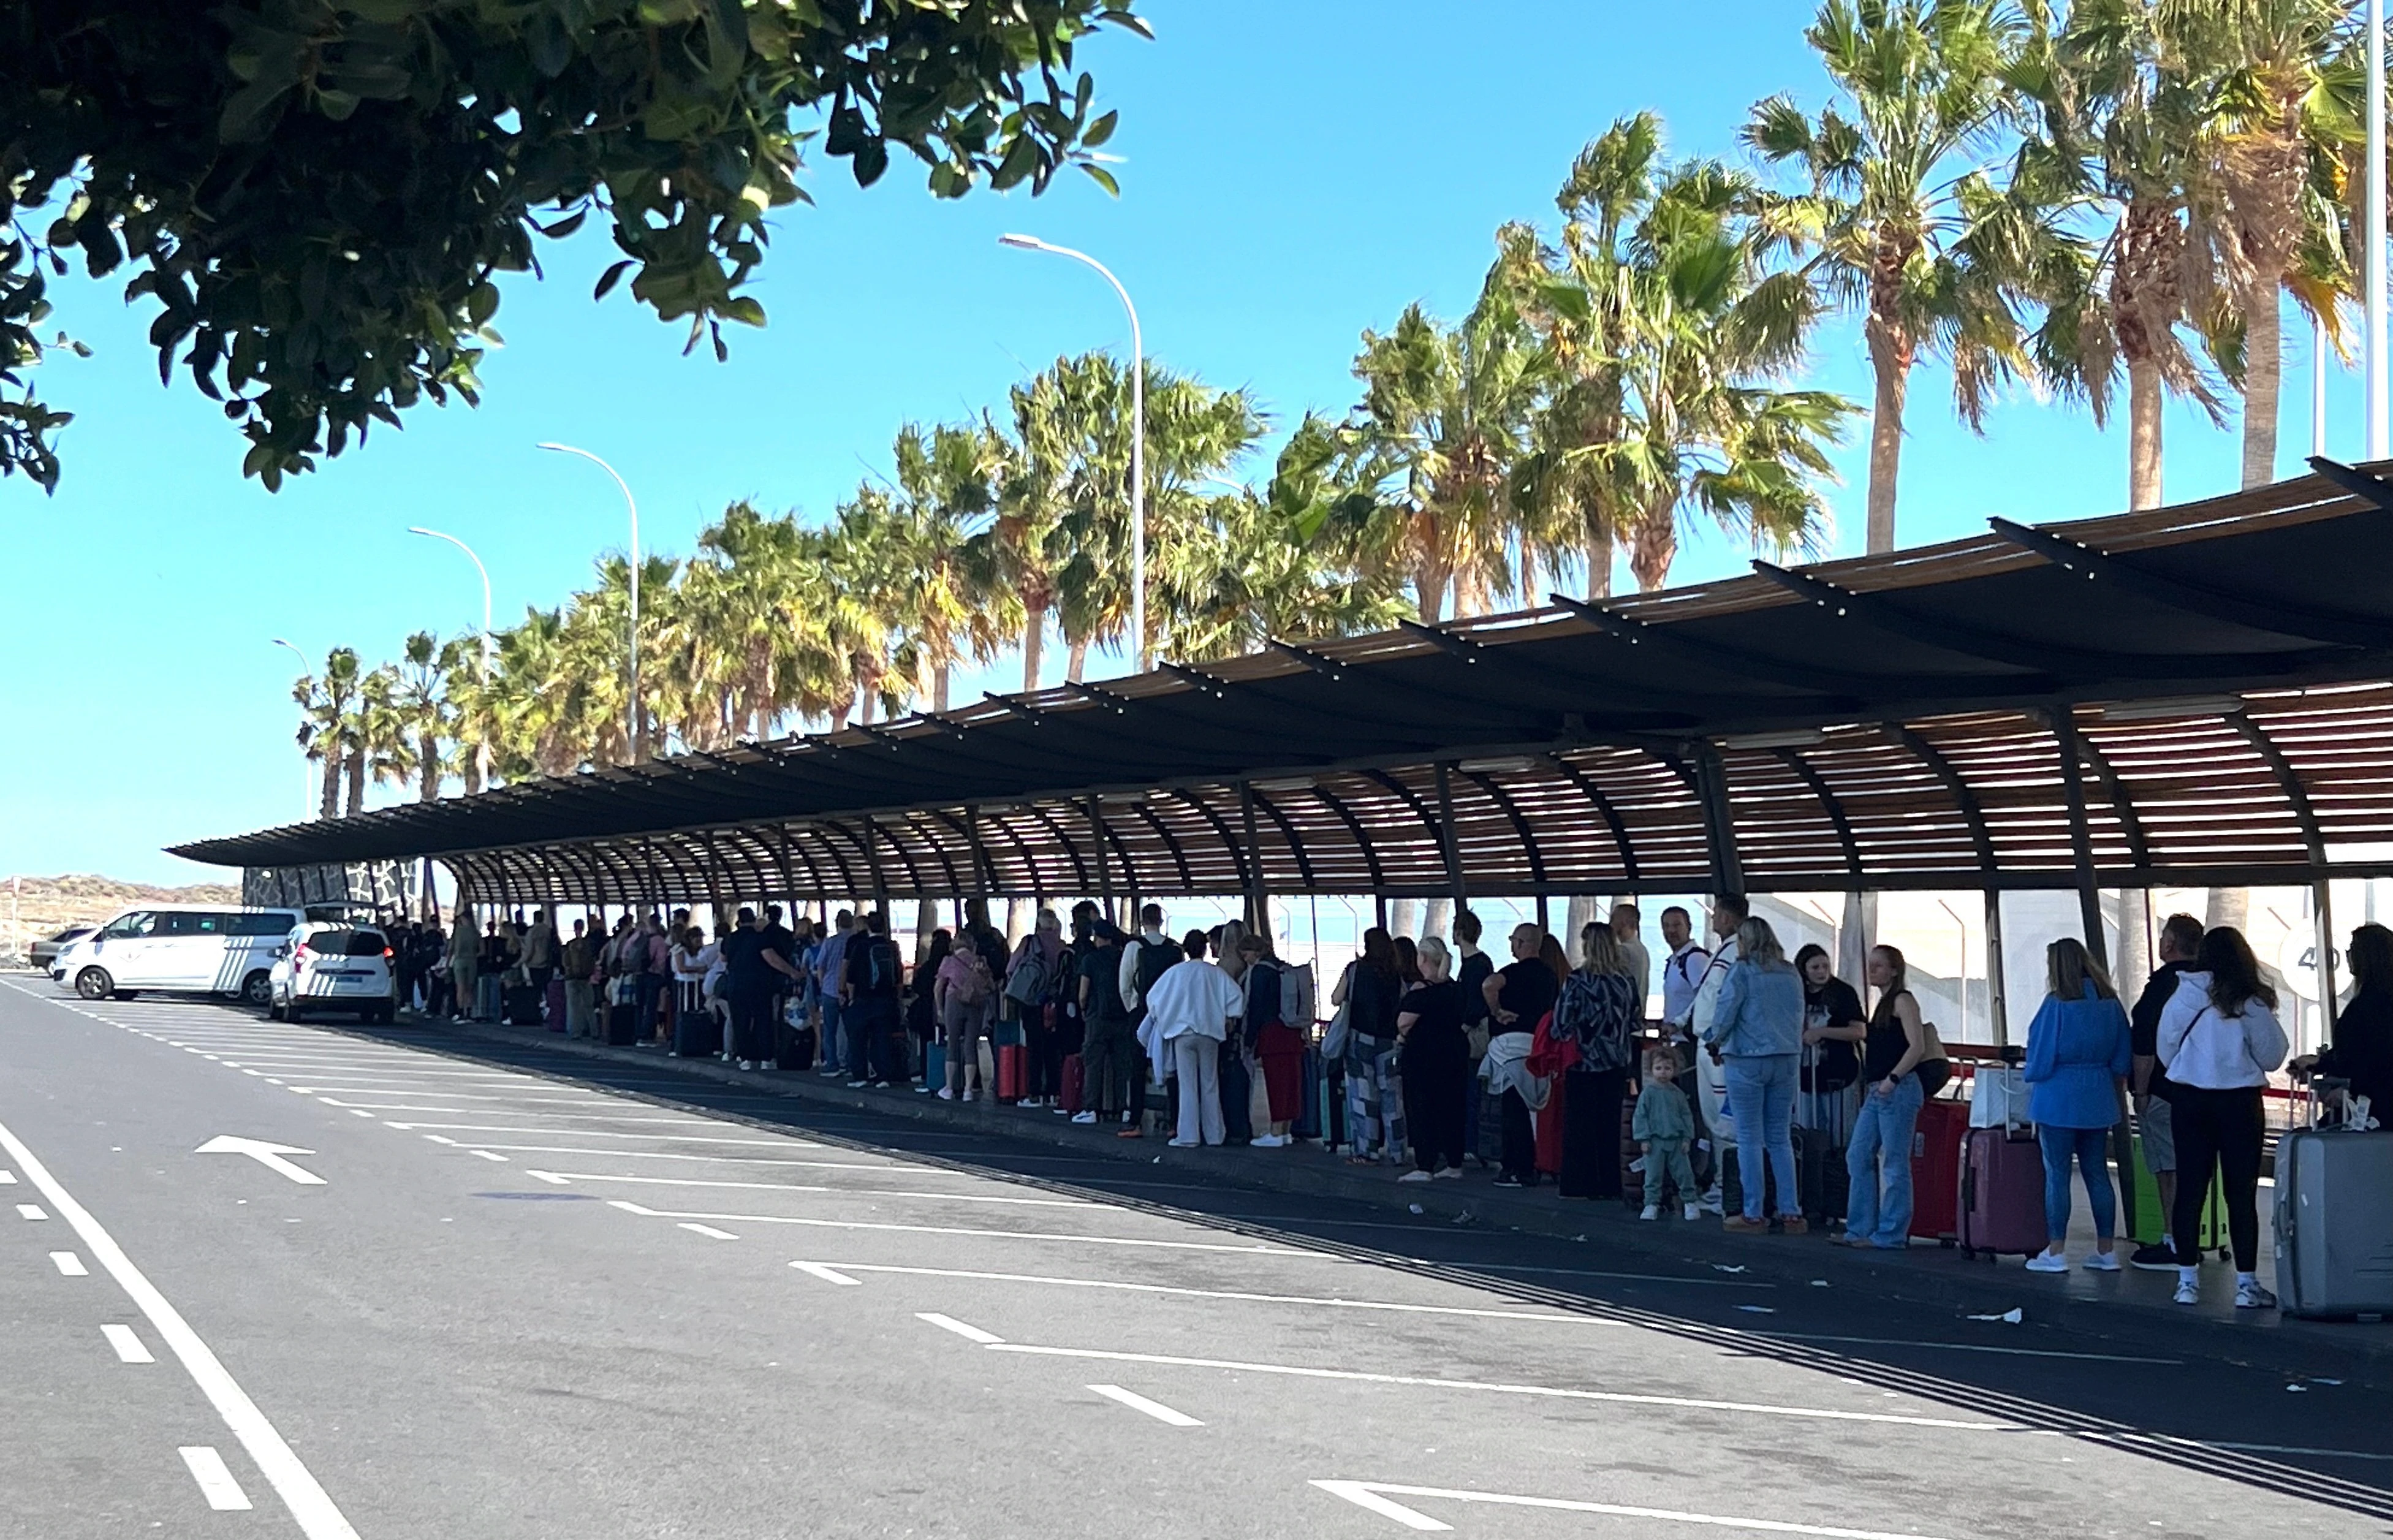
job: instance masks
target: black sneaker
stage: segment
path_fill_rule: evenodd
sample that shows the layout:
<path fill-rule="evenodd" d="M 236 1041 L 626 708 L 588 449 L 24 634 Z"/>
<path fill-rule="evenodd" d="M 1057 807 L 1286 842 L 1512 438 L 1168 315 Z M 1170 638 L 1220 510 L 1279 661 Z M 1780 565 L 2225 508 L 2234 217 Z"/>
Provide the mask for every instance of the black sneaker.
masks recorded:
<path fill-rule="evenodd" d="M 2139 1246 L 2128 1259 L 2131 1266 L 2139 1270 L 2153 1272 L 2174 1272 L 2177 1264 L 2173 1247 L 2164 1242 Z"/>

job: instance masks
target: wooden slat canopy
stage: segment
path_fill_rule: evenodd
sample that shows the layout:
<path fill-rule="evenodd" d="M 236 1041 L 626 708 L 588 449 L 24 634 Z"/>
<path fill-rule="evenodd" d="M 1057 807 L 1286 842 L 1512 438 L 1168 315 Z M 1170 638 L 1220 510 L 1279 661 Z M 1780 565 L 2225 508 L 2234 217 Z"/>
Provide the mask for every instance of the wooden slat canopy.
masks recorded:
<path fill-rule="evenodd" d="M 2033 528 L 1995 519 L 1991 534 L 1882 557 L 1828 563 L 1621 600 L 1277 646 L 1264 653 L 988 700 L 960 711 L 508 786 L 488 793 L 178 846 L 175 854 L 220 864 L 274 868 L 438 856 L 469 888 L 614 904 L 742 894 L 903 898 L 953 894 L 1481 894 L 2082 886 L 2086 867 L 2103 886 L 2260 884 L 2393 871 L 2393 488 L 2378 472 L 2319 463 L 2320 474 L 2231 497 L 2123 517 Z"/>

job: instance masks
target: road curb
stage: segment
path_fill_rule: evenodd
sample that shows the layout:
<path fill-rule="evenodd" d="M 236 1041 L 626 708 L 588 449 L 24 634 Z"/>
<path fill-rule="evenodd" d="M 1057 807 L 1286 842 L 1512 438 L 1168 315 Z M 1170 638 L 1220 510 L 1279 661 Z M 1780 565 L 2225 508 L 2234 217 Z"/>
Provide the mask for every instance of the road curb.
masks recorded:
<path fill-rule="evenodd" d="M 962 1104 L 909 1091 L 855 1090 L 810 1071 L 743 1073 L 716 1063 L 602 1045 L 543 1031 L 446 1021 L 418 1021 L 417 1026 L 504 1046 L 534 1046 L 596 1062 L 639 1066 L 803 1103 L 896 1116 L 1184 1176 L 1208 1176 L 1231 1188 L 1351 1201 L 1456 1223 L 1471 1222 L 1578 1242 L 1658 1262 L 1738 1270 L 1784 1288 L 1814 1287 L 1952 1309 L 1957 1316 L 1995 1315 L 2019 1307 L 2029 1321 L 2164 1351 L 2199 1349 L 2217 1356 L 2282 1372 L 2393 1378 L 2393 1324 L 2318 1324 L 2259 1312 L 2226 1316 L 2176 1307 L 2162 1289 L 2165 1275 L 2052 1279 L 2024 1275 L 2017 1259 L 1968 1262 L 1948 1248 L 1921 1246 L 1891 1255 L 1832 1248 L 1823 1237 L 1733 1237 L 1707 1222 L 1641 1221 L 1623 1204 L 1560 1200 L 1549 1187 L 1523 1192 L 1493 1189 L 1476 1170 L 1464 1181 L 1398 1184 L 1386 1168 L 1357 1169 L 1311 1145 L 1285 1151 L 1169 1149 L 1160 1140 L 1120 1141 L 1102 1128 L 1075 1127 L 1051 1114 L 987 1102 Z M 2204 1280 L 2214 1293 L 2227 1286 L 2224 1274 Z M 2104 1293 L 2063 1294 L 2068 1287 L 2101 1288 Z"/>

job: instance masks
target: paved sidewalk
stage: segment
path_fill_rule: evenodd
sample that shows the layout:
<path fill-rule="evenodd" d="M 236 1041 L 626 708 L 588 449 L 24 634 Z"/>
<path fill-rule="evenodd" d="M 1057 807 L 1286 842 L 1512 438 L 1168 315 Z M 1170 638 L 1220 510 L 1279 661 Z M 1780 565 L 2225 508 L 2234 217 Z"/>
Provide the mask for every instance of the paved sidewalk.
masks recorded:
<path fill-rule="evenodd" d="M 631 1064 L 828 1106 L 856 1108 L 1173 1171 L 1179 1179 L 1200 1173 L 1233 1187 L 1370 1202 L 1396 1210 L 1583 1241 L 1603 1252 L 1741 1270 L 1791 1286 L 1820 1286 L 1913 1303 L 1945 1305 L 1960 1315 L 1994 1315 L 2017 1308 L 2038 1322 L 2163 1347 L 2200 1330 L 2207 1351 L 2295 1374 L 2359 1374 L 2393 1382 L 2393 1323 L 2321 1323 L 2233 1309 L 2231 1273 L 2223 1263 L 2205 1265 L 2203 1304 L 2190 1309 L 2174 1304 L 2172 1272 L 2028 1274 L 2018 1258 L 1966 1260 L 1953 1248 L 1920 1243 L 1903 1253 L 1857 1252 L 1831 1246 L 1824 1235 L 1742 1237 L 1724 1234 L 1716 1220 L 1644 1222 L 1621 1203 L 1562 1200 L 1550 1185 L 1525 1191 L 1495 1188 L 1491 1174 L 1473 1169 L 1463 1180 L 1399 1184 L 1392 1168 L 1357 1167 L 1313 1143 L 1290 1149 L 1170 1149 L 1160 1137 L 1119 1140 L 1109 1127 L 1078 1127 L 1053 1112 L 988 1102 L 951 1103 L 909 1090 L 856 1090 L 816 1072 L 741 1072 L 713 1059 L 677 1059 L 655 1050 L 612 1048 L 539 1029 L 403 1018 L 418 1027 L 500 1043 L 534 1044 L 595 1060 Z M 2264 1217 L 2262 1277 L 2269 1275 Z"/>

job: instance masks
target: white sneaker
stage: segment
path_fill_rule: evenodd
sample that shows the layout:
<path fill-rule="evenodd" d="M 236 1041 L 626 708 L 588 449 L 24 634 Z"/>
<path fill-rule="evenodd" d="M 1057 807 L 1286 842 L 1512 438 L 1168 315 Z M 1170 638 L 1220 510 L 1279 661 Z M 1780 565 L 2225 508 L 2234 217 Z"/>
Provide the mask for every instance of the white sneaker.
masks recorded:
<path fill-rule="evenodd" d="M 1463 1174 L 1458 1167 L 1445 1167 L 1433 1173 L 1434 1180 L 1459 1180 Z"/>
<path fill-rule="evenodd" d="M 1282 1148 L 1288 1142 L 1281 1136 L 1267 1134 L 1251 1139 L 1250 1147 L 1270 1148 Z"/>
<path fill-rule="evenodd" d="M 1174 1139 L 1167 1142 L 1167 1147 L 1177 1149 L 1194 1149 L 1199 1147 L 1199 1142 Z"/>
<path fill-rule="evenodd" d="M 1430 1172 L 1417 1169 L 1404 1173 L 1397 1180 L 1401 1182 L 1426 1182 L 1432 1180 Z"/>
<path fill-rule="evenodd" d="M 2046 1251 L 2029 1257 L 2024 1263 L 2026 1270 L 2042 1273 L 2066 1273 L 2070 1269 L 2070 1264 L 2065 1255 Z"/>
<path fill-rule="evenodd" d="M 2198 1286 L 2194 1282 L 2181 1282 L 2177 1286 L 2174 1296 L 2174 1301 L 2180 1305 L 2196 1305 L 2199 1301 L 2199 1293 Z"/>
<path fill-rule="evenodd" d="M 1647 1205 L 1642 1207 L 1640 1216 L 1641 1220 L 1651 1221 L 1659 1220 L 1660 1211 L 1657 1206 Z"/>
<path fill-rule="evenodd" d="M 1715 1187 L 1702 1194 L 1697 1206 L 1702 1211 L 1716 1217 L 1724 1217 L 1723 1196 L 1720 1188 Z"/>
<path fill-rule="evenodd" d="M 935 1092 L 941 1101 L 956 1101 L 956 1093 L 952 1089 L 943 1086 Z"/>
<path fill-rule="evenodd" d="M 1100 1119 L 1094 1111 L 1084 1111 L 1072 1116 L 1071 1121 L 1074 1125 L 1087 1126 L 1093 1125 Z"/>
<path fill-rule="evenodd" d="M 922 1084 L 914 1088 L 917 1094 L 927 1094 L 932 1092 L 935 1088 L 928 1084 Z"/>
<path fill-rule="evenodd" d="M 2082 1265 L 2089 1271 L 2115 1272 L 2123 1270 L 2115 1253 L 2097 1251 L 2086 1258 Z"/>
<path fill-rule="evenodd" d="M 2235 1299 L 2235 1307 L 2240 1310 L 2252 1309 L 2267 1310 L 2278 1308 L 2279 1300 L 2273 1293 L 2254 1281 L 2246 1282 L 2239 1280 Z"/>
<path fill-rule="evenodd" d="M 976 1100 L 978 1093 L 975 1090 L 966 1089 L 962 1094 L 961 1100 L 966 1103 L 971 1103 Z"/>
<path fill-rule="evenodd" d="M 1684 1206 L 1682 1217 L 1686 1221 L 1694 1221 L 1703 1217 L 1704 1210 L 1699 1204 L 1690 1203 Z"/>

